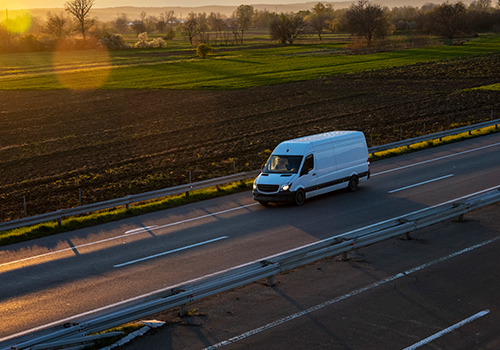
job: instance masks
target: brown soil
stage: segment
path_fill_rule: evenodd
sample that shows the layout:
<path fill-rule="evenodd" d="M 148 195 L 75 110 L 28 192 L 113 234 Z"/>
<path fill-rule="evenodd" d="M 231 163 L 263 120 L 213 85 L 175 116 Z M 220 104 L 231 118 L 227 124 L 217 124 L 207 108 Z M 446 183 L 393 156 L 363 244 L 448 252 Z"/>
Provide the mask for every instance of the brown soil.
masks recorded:
<path fill-rule="evenodd" d="M 441 131 L 457 124 L 479 122 L 490 118 L 492 110 L 500 110 L 499 92 L 461 92 L 461 89 L 497 83 L 500 75 L 500 54 L 464 60 L 415 65 L 355 75 L 344 76 L 237 91 L 105 90 L 89 91 L 0 91 L 0 221 L 24 217 L 23 196 L 26 196 L 28 216 L 78 205 L 78 189 L 82 190 L 82 200 L 84 204 L 186 183 L 191 169 L 193 182 L 233 173 L 233 161 L 238 172 L 258 169 L 273 148 L 282 140 L 328 131 L 353 129 L 364 131 L 370 146 L 399 140 L 401 129 L 403 138 L 421 135 L 425 124 L 426 133 Z"/>

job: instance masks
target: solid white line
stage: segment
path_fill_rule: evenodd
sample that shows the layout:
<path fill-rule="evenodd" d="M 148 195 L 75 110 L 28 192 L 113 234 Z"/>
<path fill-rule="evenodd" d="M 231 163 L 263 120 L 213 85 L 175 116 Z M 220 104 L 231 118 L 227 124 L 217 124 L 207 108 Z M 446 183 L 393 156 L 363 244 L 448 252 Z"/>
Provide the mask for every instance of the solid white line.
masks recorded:
<path fill-rule="evenodd" d="M 448 333 L 463 326 L 464 325 L 473 321 L 483 316 L 484 316 L 490 312 L 490 310 L 484 310 L 460 322 L 441 331 L 432 336 L 429 337 L 411 346 L 404 349 L 402 350 L 413 350 L 418 348 L 442 336 L 443 335 Z"/>
<path fill-rule="evenodd" d="M 228 238 L 228 236 L 223 236 L 218 238 L 198 243 L 183 247 L 169 251 L 153 255 L 139 259 L 120 264 L 114 265 L 115 268 L 121 267 L 133 264 L 139 262 L 155 258 L 161 256 L 167 255 L 172 253 L 181 251 L 189 249 L 195 247 L 207 244 Z"/>
<path fill-rule="evenodd" d="M 153 228 L 157 227 L 159 225 L 155 225 L 151 226 L 141 227 L 134 229 L 124 232 L 126 233 L 124 234 L 137 233 L 138 230 L 139 231 L 144 232 Z"/>
<path fill-rule="evenodd" d="M 454 176 L 454 174 L 450 174 L 450 175 L 443 176 L 441 177 L 426 181 L 422 182 L 412 185 L 404 187 L 390 191 L 387 192 L 389 193 L 393 193 L 407 189 L 419 186 L 425 184 L 437 181 L 443 179 L 448 178 Z"/>
<path fill-rule="evenodd" d="M 240 335 L 210 346 L 203 350 L 213 350 L 233 343 L 285 323 L 338 302 L 366 291 L 395 280 L 438 263 L 486 245 L 496 241 L 500 238 L 500 236 L 492 239 L 440 258 L 401 273 L 397 274 L 385 279 L 356 290 L 350 293 L 338 297 L 318 305 L 267 324 L 263 326 L 244 333 Z"/>
<path fill-rule="evenodd" d="M 144 228 L 139 228 L 127 231 L 125 234 L 101 240 L 63 249 L 29 257 L 0 264 L 0 267 L 44 257 L 69 251 L 73 251 L 75 249 L 80 249 L 80 248 L 94 245 L 104 243 L 118 239 L 127 237 L 146 232 L 152 231 L 157 229 L 164 228 L 170 226 L 179 225 L 184 223 L 218 215 L 229 212 L 237 210 L 244 209 L 251 206 L 258 205 L 258 203 L 253 203 L 251 204 L 237 207 L 226 210 L 221 211 L 192 218 L 168 224 L 161 226 L 151 226 Z"/>
<path fill-rule="evenodd" d="M 384 174 L 395 171 L 401 170 L 420 165 L 436 161 L 453 157 L 473 152 L 500 145 L 500 143 L 496 143 L 490 145 L 484 146 L 477 148 L 448 155 L 428 160 L 397 168 L 395 168 L 380 172 L 372 174 L 370 175 L 372 176 L 376 176 Z"/>

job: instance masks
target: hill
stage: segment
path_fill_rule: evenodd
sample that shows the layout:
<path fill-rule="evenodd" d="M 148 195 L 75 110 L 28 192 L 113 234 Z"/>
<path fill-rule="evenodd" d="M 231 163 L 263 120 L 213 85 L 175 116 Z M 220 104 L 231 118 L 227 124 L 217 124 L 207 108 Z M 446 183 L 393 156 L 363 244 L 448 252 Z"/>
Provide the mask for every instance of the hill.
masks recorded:
<path fill-rule="evenodd" d="M 91 11 L 91 15 L 98 18 L 102 21 L 110 21 L 116 18 L 118 14 L 125 13 L 130 19 L 134 19 L 138 18 L 140 13 L 144 11 L 149 15 L 153 16 L 157 16 L 166 11 L 173 11 L 178 18 L 185 18 L 189 12 L 202 13 L 218 12 L 227 16 L 231 16 L 238 6 L 230 6 L 214 5 L 212 6 L 188 7 L 184 6 L 148 7 L 135 7 L 131 6 L 102 8 L 94 7 Z M 309 10 L 318 2 L 304 2 L 306 3 L 282 4 L 251 4 L 257 10 L 262 10 L 266 9 L 271 12 L 281 13 L 282 12 L 296 12 L 302 10 Z M 384 0 L 379 2 L 384 6 L 391 7 L 409 6 L 420 7 L 425 3 L 430 1 L 420 0 Z M 27 10 L 34 16 L 37 17 L 45 18 L 48 12 L 57 13 L 64 11 L 63 7 L 58 8 L 36 8 Z M 353 1 L 343 1 L 339 2 L 331 2 L 335 9 L 340 9 L 349 7 Z M 8 17 L 13 18 L 26 11 L 20 10 L 8 10 Z M 0 21 L 4 20 L 6 16 L 6 11 L 0 11 Z M 437 4 L 443 1 L 436 1 Z"/>

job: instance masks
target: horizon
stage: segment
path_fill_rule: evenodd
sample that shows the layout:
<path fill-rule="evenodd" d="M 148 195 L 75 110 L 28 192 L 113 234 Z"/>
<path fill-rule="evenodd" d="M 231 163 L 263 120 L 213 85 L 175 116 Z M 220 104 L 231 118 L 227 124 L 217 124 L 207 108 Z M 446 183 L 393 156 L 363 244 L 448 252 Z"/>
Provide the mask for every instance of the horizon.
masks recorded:
<path fill-rule="evenodd" d="M 264 2 L 248 3 L 237 0 L 183 0 L 181 5 L 177 0 L 144 0 L 140 2 L 136 0 L 95 0 L 92 8 L 101 9 L 119 7 L 185 7 L 220 6 L 232 6 L 236 7 L 242 4 L 255 5 L 265 5 L 269 6 L 280 5 L 291 5 L 315 1 L 301 1 L 279 0 L 272 0 L 272 4 L 265 4 Z M 3 2 L 2 10 L 28 10 L 46 8 L 64 8 L 64 3 L 67 1 L 61 0 L 7 0 Z M 322 3 L 328 3 L 333 1 L 325 1 Z"/>

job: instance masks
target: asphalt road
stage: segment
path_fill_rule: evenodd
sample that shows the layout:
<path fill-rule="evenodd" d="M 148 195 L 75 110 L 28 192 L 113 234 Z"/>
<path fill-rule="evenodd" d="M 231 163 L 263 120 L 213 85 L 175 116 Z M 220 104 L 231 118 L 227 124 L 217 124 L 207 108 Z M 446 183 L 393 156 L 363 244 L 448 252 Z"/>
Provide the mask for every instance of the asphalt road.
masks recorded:
<path fill-rule="evenodd" d="M 373 163 L 372 178 L 353 193 L 341 191 L 311 199 L 302 208 L 287 205 L 263 207 L 253 201 L 249 192 L 217 199 L 82 230 L 11 246 L 0 249 L 0 316 L 4 326 L 0 331 L 0 337 L 4 338 L 73 317 L 218 271 L 262 258 L 348 231 L 500 186 L 500 134 L 480 138 Z"/>
<path fill-rule="evenodd" d="M 411 233 L 412 240 L 395 238 L 360 249 L 349 256 L 349 261 L 343 261 L 338 257 L 323 260 L 275 277 L 275 286 L 271 288 L 261 281 L 187 305 L 192 315 L 180 318 L 174 309 L 151 317 L 166 324 L 120 347 L 123 350 L 160 349 L 164 350 L 259 349 L 399 350 L 422 349 L 463 350 L 500 348 L 500 312 L 498 300 L 500 289 L 500 224 L 499 220 L 500 203 L 468 214 L 464 222 L 451 220 Z"/>

